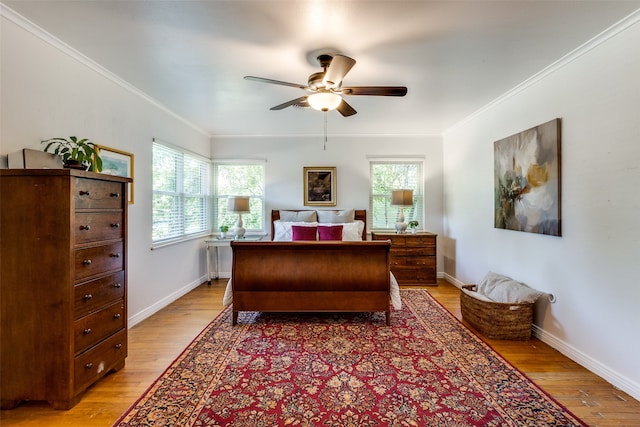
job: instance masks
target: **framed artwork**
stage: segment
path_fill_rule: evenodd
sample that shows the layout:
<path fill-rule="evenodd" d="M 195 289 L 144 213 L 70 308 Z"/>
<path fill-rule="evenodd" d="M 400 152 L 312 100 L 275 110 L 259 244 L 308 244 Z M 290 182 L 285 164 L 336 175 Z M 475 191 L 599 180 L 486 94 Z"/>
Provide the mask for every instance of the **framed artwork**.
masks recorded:
<path fill-rule="evenodd" d="M 98 152 L 102 159 L 103 165 L 101 173 L 125 177 L 134 178 L 134 154 L 100 145 L 96 145 Z M 134 204 L 134 191 L 133 182 L 128 184 L 129 185 L 128 192 L 129 204 Z"/>
<path fill-rule="evenodd" d="M 335 206 L 337 201 L 336 184 L 336 167 L 304 167 L 304 206 Z"/>
<path fill-rule="evenodd" d="M 561 169 L 560 165 L 561 131 L 561 119 L 556 119 L 511 136 L 494 142 L 494 226 L 497 228 L 557 236 L 561 236 Z"/>

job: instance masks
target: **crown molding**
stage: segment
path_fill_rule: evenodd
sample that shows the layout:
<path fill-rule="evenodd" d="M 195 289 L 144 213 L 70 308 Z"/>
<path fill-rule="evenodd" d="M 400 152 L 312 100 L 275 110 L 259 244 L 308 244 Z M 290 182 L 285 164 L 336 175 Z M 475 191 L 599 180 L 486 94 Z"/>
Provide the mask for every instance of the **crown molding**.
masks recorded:
<path fill-rule="evenodd" d="M 542 80 L 576 60 L 591 51 L 605 42 L 640 22 L 640 8 L 608 28 L 602 32 L 532 76 L 460 121 L 441 132 L 443 137 L 448 133 L 479 116 L 503 102 L 511 98 Z"/>
<path fill-rule="evenodd" d="M 197 125 L 176 113 L 160 102 L 129 83 L 93 60 L 37 25 L 16 12 L 4 4 L 0 2 L 0 17 L 5 18 L 31 34 L 35 36 L 103 77 L 143 100 L 205 136 L 211 138 L 211 134 Z"/>

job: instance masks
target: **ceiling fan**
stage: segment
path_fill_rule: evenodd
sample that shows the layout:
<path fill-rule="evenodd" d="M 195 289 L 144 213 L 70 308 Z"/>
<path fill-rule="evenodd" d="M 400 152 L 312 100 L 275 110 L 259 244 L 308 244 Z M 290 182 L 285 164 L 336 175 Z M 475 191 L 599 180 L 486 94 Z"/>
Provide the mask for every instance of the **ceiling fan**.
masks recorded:
<path fill-rule="evenodd" d="M 403 86 L 363 86 L 343 87 L 341 82 L 357 61 L 341 54 L 320 54 L 317 59 L 324 71 L 314 73 L 309 76 L 307 85 L 292 83 L 276 80 L 252 76 L 245 76 L 244 79 L 259 82 L 294 87 L 305 90 L 312 93 L 272 107 L 270 110 L 281 110 L 289 106 L 304 107 L 311 107 L 320 111 L 330 111 L 335 109 L 346 118 L 357 113 L 355 109 L 344 100 L 343 96 L 349 95 L 366 96 L 406 96 L 407 88 Z"/>

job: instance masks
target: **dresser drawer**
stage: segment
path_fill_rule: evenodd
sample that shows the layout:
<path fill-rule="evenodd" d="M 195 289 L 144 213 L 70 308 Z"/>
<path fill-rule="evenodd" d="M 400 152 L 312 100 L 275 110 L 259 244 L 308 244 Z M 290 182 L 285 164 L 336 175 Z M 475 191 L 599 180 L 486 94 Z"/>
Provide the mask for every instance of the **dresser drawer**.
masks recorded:
<path fill-rule="evenodd" d="M 435 248 L 423 247 L 410 247 L 392 247 L 390 251 L 391 257 L 420 257 L 431 256 L 435 255 Z"/>
<path fill-rule="evenodd" d="M 390 265 L 392 268 L 397 267 L 401 268 L 406 267 L 429 267 L 435 269 L 436 263 L 435 257 L 430 256 L 426 257 L 392 257 L 390 261 Z"/>
<path fill-rule="evenodd" d="M 76 281 L 90 277 L 99 273 L 116 270 L 122 270 L 124 263 L 123 242 L 119 241 L 111 244 L 79 249 L 75 249 L 75 277 Z"/>
<path fill-rule="evenodd" d="M 76 213 L 75 218 L 75 243 L 79 244 L 107 240 L 123 239 L 123 216 L 122 211 L 117 212 L 107 211 L 106 212 Z"/>
<path fill-rule="evenodd" d="M 123 196 L 124 184 L 119 182 L 108 182 L 91 179 L 81 178 L 75 178 L 75 186 L 74 201 L 76 209 L 117 209 L 123 207 Z"/>
<path fill-rule="evenodd" d="M 394 246 L 404 246 L 406 241 L 406 240 L 404 235 L 392 234 L 378 234 L 372 233 L 372 240 L 381 240 L 385 241 L 387 240 L 391 241 L 393 247 Z"/>
<path fill-rule="evenodd" d="M 125 327 L 124 302 L 120 301 L 88 316 L 79 319 L 74 322 L 74 342 L 75 354 L 79 354 L 114 333 Z"/>
<path fill-rule="evenodd" d="M 417 235 L 418 234 L 410 236 L 412 237 L 406 239 L 406 247 L 423 247 L 436 248 L 436 240 L 433 236 Z"/>
<path fill-rule="evenodd" d="M 124 270 L 115 274 L 75 286 L 74 291 L 75 295 L 74 302 L 74 318 L 77 319 L 88 314 L 109 303 L 123 299 L 125 291 L 124 280 Z"/>
<path fill-rule="evenodd" d="M 107 373 L 111 369 L 122 367 L 127 354 L 127 334 L 126 330 L 122 330 L 85 353 L 75 358 L 74 363 L 74 390 L 77 392 L 82 390 Z"/>
<path fill-rule="evenodd" d="M 435 268 L 427 268 L 417 267 L 413 268 L 401 267 L 391 269 L 393 273 L 399 283 L 432 284 L 436 284 L 437 282 Z"/>

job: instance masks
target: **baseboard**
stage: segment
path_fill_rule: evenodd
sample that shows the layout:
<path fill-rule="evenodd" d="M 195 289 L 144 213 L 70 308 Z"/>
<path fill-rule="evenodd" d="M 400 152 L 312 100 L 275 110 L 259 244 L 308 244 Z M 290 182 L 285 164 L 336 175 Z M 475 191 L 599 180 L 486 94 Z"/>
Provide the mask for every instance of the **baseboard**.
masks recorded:
<path fill-rule="evenodd" d="M 569 358 L 602 378 L 617 388 L 625 392 L 640 401 L 640 384 L 634 382 L 582 352 L 536 325 L 532 325 L 533 336 L 550 346 Z"/>
<path fill-rule="evenodd" d="M 570 359 L 584 367 L 619 389 L 630 395 L 637 400 L 640 400 L 640 384 L 634 382 L 575 348 L 564 341 L 542 329 L 536 325 L 532 325 L 533 336 L 561 353 Z M 466 283 L 458 281 L 456 278 L 445 273 L 439 273 L 437 274 L 454 286 L 460 288 Z"/>
<path fill-rule="evenodd" d="M 145 309 L 129 317 L 128 322 L 128 328 L 130 328 L 141 322 L 191 291 L 207 280 L 206 276 L 201 276 L 201 277 L 179 289 Z"/>
<path fill-rule="evenodd" d="M 438 276 L 446 280 L 446 281 L 460 289 L 462 288 L 462 287 L 465 283 L 458 280 L 454 277 L 449 275 L 449 274 L 442 272 L 443 273 L 438 273 Z"/>

